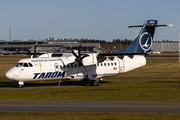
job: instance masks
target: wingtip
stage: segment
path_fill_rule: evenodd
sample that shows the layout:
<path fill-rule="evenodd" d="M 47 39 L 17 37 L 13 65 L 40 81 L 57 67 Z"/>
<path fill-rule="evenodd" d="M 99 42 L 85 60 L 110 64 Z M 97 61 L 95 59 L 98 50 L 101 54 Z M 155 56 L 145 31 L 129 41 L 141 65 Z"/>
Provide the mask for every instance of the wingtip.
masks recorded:
<path fill-rule="evenodd" d="M 175 25 L 174 24 L 169 24 L 166 26 L 170 27 Z"/>

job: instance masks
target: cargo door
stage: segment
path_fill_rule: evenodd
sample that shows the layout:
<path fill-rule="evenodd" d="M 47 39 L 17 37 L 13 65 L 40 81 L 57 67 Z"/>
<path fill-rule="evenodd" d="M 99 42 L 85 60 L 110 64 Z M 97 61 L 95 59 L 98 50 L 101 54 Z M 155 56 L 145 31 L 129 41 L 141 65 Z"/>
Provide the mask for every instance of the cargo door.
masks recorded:
<path fill-rule="evenodd" d="M 124 61 L 121 59 L 119 59 L 120 64 L 119 69 L 119 73 L 123 73 L 124 71 L 125 66 L 124 65 Z"/>

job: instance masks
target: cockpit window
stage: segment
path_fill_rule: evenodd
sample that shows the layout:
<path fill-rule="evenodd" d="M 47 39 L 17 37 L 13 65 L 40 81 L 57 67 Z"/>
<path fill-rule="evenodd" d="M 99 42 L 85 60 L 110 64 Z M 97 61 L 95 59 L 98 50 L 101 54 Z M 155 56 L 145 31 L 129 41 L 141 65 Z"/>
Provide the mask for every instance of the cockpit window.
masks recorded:
<path fill-rule="evenodd" d="M 23 63 L 18 63 L 14 66 L 18 67 L 22 67 Z"/>
<path fill-rule="evenodd" d="M 30 67 L 32 67 L 34 66 L 30 63 L 28 63 Z"/>
<path fill-rule="evenodd" d="M 18 63 L 14 66 L 17 67 L 32 67 L 34 66 L 30 63 Z"/>
<path fill-rule="evenodd" d="M 23 67 L 28 67 L 28 65 L 29 64 L 25 63 L 24 62 Z"/>

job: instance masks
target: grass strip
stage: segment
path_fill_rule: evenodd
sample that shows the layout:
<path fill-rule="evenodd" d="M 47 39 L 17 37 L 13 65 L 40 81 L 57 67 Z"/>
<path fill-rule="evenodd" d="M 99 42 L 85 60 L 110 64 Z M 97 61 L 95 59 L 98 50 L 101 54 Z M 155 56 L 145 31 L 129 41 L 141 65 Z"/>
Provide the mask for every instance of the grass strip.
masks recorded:
<path fill-rule="evenodd" d="M 59 119 L 64 120 L 93 120 L 91 119 L 100 120 L 121 120 L 119 119 L 128 120 L 153 120 L 151 119 L 160 120 L 176 120 L 180 118 L 180 114 L 168 113 L 60 113 L 54 112 L 56 113 L 44 112 L 0 112 L 1 120 L 7 120 L 11 119 L 12 120 L 20 120 L 18 119 L 28 120 L 30 119 L 37 120 L 41 119 L 46 120 L 55 120 Z"/>

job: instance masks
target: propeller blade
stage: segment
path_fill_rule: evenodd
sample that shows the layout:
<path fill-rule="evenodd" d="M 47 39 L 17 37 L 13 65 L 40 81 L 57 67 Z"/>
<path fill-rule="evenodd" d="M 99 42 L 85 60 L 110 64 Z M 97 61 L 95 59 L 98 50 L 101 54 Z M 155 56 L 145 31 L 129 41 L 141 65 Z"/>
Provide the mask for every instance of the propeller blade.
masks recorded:
<path fill-rule="evenodd" d="M 79 63 L 78 66 L 77 65 L 78 68 L 77 75 L 78 77 L 79 69 Z"/>
<path fill-rule="evenodd" d="M 77 58 L 78 57 L 74 51 L 73 50 L 71 46 L 70 45 L 70 49 L 73 55 Z"/>
<path fill-rule="evenodd" d="M 82 58 L 83 60 L 84 58 L 90 56 L 88 55 L 84 54 L 86 55 L 84 55 L 80 58 L 82 62 Z"/>
<path fill-rule="evenodd" d="M 81 46 L 82 42 L 81 42 L 78 48 L 78 59 L 80 59 L 81 55 Z"/>
<path fill-rule="evenodd" d="M 88 76 L 88 74 L 87 70 L 85 66 L 82 67 L 84 67 L 87 74 Z"/>
<path fill-rule="evenodd" d="M 36 54 L 36 48 L 38 43 L 37 41 L 34 47 L 34 57 L 36 58 L 37 57 Z"/>
<path fill-rule="evenodd" d="M 28 54 L 31 55 L 29 48 L 28 49 Z"/>

